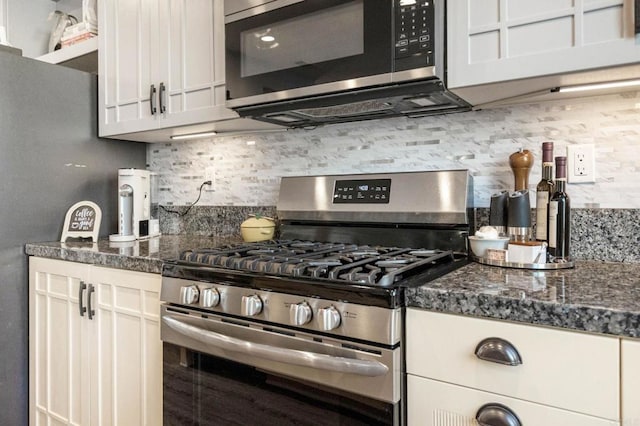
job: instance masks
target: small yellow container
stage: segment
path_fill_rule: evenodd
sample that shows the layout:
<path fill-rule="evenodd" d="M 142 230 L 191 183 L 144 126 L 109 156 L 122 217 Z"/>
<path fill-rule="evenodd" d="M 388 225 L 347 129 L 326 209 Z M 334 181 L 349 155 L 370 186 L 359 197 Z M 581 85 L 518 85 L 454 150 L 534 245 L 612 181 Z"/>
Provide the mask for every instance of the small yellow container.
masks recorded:
<path fill-rule="evenodd" d="M 241 225 L 241 236 L 245 242 L 254 242 L 270 240 L 274 238 L 276 224 L 272 218 L 256 216 L 258 217 L 252 217 L 244 221 Z"/>

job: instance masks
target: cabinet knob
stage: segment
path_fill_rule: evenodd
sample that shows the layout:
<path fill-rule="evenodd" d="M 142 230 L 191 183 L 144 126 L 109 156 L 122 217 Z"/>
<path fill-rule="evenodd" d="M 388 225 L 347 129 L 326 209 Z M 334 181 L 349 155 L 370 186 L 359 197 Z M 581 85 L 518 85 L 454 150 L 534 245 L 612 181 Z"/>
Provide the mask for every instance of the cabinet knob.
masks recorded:
<path fill-rule="evenodd" d="M 478 344 L 475 350 L 475 355 L 480 359 L 487 361 L 506 365 L 515 366 L 522 364 L 522 359 L 516 348 L 509 341 L 496 337 L 491 337 L 483 340 Z"/>
<path fill-rule="evenodd" d="M 293 325 L 300 326 L 306 324 L 310 322 L 312 318 L 312 310 L 310 306 L 305 302 L 299 303 L 290 305 L 290 323 Z"/>
<path fill-rule="evenodd" d="M 481 426 L 521 426 L 521 422 L 514 412 L 504 405 L 496 403 L 489 403 L 482 406 L 478 411 L 476 415 L 476 419 Z"/>

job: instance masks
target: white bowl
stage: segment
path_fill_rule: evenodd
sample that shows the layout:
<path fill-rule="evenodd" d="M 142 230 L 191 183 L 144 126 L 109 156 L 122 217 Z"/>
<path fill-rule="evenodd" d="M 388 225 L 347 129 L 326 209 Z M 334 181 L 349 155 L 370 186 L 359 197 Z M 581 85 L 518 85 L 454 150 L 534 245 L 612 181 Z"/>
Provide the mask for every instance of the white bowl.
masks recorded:
<path fill-rule="evenodd" d="M 487 249 L 505 249 L 508 247 L 509 237 L 487 238 L 482 238 L 474 236 L 469 236 L 470 247 L 472 252 L 476 257 L 483 258 L 485 257 Z"/>

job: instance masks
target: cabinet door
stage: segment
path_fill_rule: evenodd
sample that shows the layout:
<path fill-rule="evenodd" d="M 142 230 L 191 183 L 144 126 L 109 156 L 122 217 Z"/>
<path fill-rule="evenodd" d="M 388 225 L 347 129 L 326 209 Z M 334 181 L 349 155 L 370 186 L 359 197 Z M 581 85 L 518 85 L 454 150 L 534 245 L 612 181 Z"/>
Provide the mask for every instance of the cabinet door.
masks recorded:
<path fill-rule="evenodd" d="M 628 340 L 624 339 L 621 345 L 621 382 L 622 404 L 621 408 L 622 420 L 622 425 L 636 425 L 640 424 L 640 406 L 637 401 L 640 401 L 640 340 Z"/>
<path fill-rule="evenodd" d="M 494 417 L 494 421 L 487 421 L 483 424 L 559 425 L 566 426 L 617 426 L 618 422 L 559 409 L 548 405 L 540 405 L 521 400 L 436 381 L 408 375 L 407 380 L 407 422 L 409 426 L 432 426 L 477 425 L 476 416 L 483 406 L 487 404 L 498 404 L 509 412 L 517 417 L 520 423 L 508 423 L 504 421 L 500 421 Z"/>
<path fill-rule="evenodd" d="M 88 282 L 89 265 L 32 257 L 29 260 L 29 401 L 30 425 L 48 425 L 52 424 L 89 425 L 90 378 L 91 364 L 86 329 L 88 322 L 79 313 L 79 292 L 81 284 Z"/>
<path fill-rule="evenodd" d="M 96 290 L 92 300 L 95 316 L 92 321 L 91 347 L 94 352 L 95 363 L 91 371 L 92 393 L 95 397 L 91 409 L 92 425 L 162 425 L 162 344 L 160 338 L 159 311 L 160 275 L 97 267 L 92 267 L 90 280 Z"/>
<path fill-rule="evenodd" d="M 157 58 L 153 55 L 158 36 L 157 31 L 158 8 L 155 0 L 111 0 L 98 2 L 99 11 L 98 15 L 100 32 L 98 53 L 99 61 L 98 88 L 99 136 L 107 136 L 158 128 L 159 114 L 151 113 L 151 84 L 158 90 L 157 74 L 159 69 Z"/>
<path fill-rule="evenodd" d="M 237 118 L 238 114 L 225 107 L 224 54 L 224 0 L 115 0 L 100 3 L 99 86 L 99 136 L 109 136 Z"/>
<path fill-rule="evenodd" d="M 582 0 L 542 0 L 533 2 L 528 0 L 447 0 L 447 24 L 448 86 L 452 88 L 583 70 L 637 62 L 640 55 L 640 43 L 635 42 L 633 22 L 633 0 L 612 0 L 604 1 Z"/>
<path fill-rule="evenodd" d="M 165 128 L 232 118 L 236 118 L 237 114 L 225 107 L 224 46 L 224 19 L 223 0 L 159 0 L 159 37 L 157 50 L 160 75 L 157 84 L 163 86 L 160 105 L 166 108 L 162 115 L 161 127 Z"/>

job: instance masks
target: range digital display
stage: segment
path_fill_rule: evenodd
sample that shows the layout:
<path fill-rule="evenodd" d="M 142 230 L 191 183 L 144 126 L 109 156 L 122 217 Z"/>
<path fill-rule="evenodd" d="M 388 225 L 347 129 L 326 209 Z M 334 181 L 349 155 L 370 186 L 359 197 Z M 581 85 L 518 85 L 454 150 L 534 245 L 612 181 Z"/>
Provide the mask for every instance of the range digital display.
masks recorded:
<path fill-rule="evenodd" d="M 334 189 L 333 200 L 333 204 L 389 204 L 390 194 L 391 179 L 371 179 L 369 180 L 342 180 L 336 181 Z"/>

